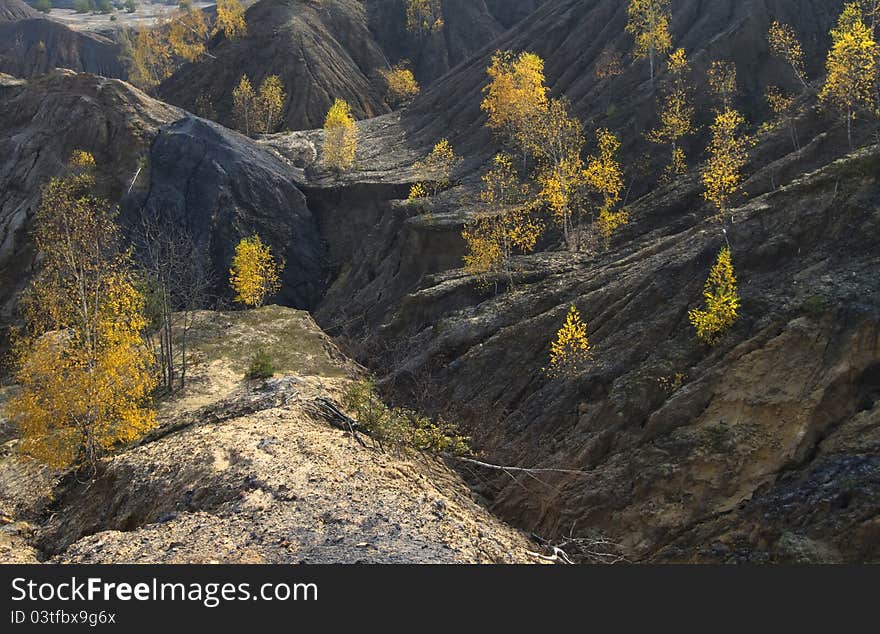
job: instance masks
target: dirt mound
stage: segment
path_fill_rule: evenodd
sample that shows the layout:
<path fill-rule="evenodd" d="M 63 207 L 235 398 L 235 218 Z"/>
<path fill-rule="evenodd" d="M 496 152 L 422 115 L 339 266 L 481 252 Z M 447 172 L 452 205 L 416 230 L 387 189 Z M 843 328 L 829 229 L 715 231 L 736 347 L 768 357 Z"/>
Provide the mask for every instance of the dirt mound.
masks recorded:
<path fill-rule="evenodd" d="M 187 393 L 159 405 L 160 428 L 140 444 L 105 461 L 95 482 L 83 485 L 70 480 L 55 490 L 55 500 L 32 525 L 10 524 L 0 534 L 0 550 L 18 558 L 34 557 L 29 543 L 38 544 L 41 554 L 60 562 L 253 563 L 457 563 L 537 561 L 527 552 L 535 548 L 523 535 L 505 526 L 477 504 L 459 477 L 435 458 L 389 454 L 330 426 L 313 404 L 318 397 L 335 399 L 360 369 L 342 356 L 306 313 L 275 306 L 247 312 L 198 314 L 194 330 L 196 362 Z M 253 350 L 260 345 L 271 351 L 277 375 L 266 382 L 246 382 L 242 377 Z M 18 468 L 18 457 L 11 455 L 0 460 L 0 476 Z M 19 516 L 39 505 L 23 490 Z"/>
<path fill-rule="evenodd" d="M 385 57 L 369 31 L 362 3 L 355 0 L 327 0 L 317 3 L 301 0 L 262 0 L 246 10 L 247 36 L 234 40 L 221 40 L 210 48 L 210 56 L 203 61 L 186 66 L 159 87 L 158 93 L 163 99 L 197 113 L 197 101 L 206 100 L 211 103 L 218 121 L 232 128 L 235 122 L 232 111 L 232 93 L 243 74 L 247 74 L 256 89 L 266 76 L 279 75 L 286 89 L 287 99 L 284 105 L 281 127 L 296 130 L 320 127 L 334 98 L 343 98 L 352 106 L 354 115 L 361 120 L 389 111 L 384 101 L 385 87 L 376 71 L 389 67 Z"/>

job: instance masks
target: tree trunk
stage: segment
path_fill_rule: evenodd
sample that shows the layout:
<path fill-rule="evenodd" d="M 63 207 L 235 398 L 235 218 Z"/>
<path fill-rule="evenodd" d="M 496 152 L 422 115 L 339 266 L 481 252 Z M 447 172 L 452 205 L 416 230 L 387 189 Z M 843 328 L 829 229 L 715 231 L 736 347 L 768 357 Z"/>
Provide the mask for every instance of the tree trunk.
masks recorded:
<path fill-rule="evenodd" d="M 852 131 L 852 111 L 850 107 L 847 112 L 847 133 L 850 152 L 853 150 Z"/>

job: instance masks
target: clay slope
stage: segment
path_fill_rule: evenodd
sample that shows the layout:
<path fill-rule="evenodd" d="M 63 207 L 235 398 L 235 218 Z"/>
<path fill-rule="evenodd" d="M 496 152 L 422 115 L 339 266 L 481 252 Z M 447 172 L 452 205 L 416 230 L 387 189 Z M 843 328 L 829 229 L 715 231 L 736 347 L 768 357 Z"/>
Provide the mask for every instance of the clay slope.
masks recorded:
<path fill-rule="evenodd" d="M 227 296 L 228 267 L 236 243 L 244 236 L 259 232 L 287 262 L 280 301 L 305 308 L 315 302 L 323 285 L 321 267 L 323 246 L 316 226 L 289 165 L 241 135 L 150 98 L 124 82 L 59 70 L 45 77 L 24 82 L 7 78 L 0 85 L 0 153 L 5 157 L 0 167 L 0 324 L 5 327 L 15 320 L 17 296 L 27 283 L 34 264 L 30 229 L 43 184 L 64 172 L 64 163 L 75 148 L 92 152 L 98 164 L 98 192 L 121 205 L 121 221 L 126 232 L 134 230 L 146 216 L 188 231 L 198 241 L 198 253 L 217 282 L 217 294 Z M 306 144 L 302 150 L 314 155 L 314 148 Z"/>
<path fill-rule="evenodd" d="M 22 0 L 0 0 L 0 22 L 12 21 L 39 17 L 39 13 Z"/>
<path fill-rule="evenodd" d="M 45 74 L 56 68 L 63 68 L 117 78 L 127 77 L 127 72 L 118 58 L 120 51 L 119 45 L 106 37 L 93 33 L 75 31 L 57 22 L 39 17 L 30 17 L 8 21 L 0 20 L 0 72 L 26 78 Z"/>
<path fill-rule="evenodd" d="M 211 56 L 198 63 L 187 65 L 159 88 L 158 93 L 163 99 L 195 112 L 197 99 L 207 99 L 212 103 L 218 121 L 230 127 L 235 123 L 232 113 L 232 92 L 243 74 L 247 74 L 256 89 L 268 75 L 279 74 L 286 88 L 287 94 L 281 127 L 296 130 L 320 127 L 335 97 L 343 98 L 350 103 L 357 118 L 371 117 L 389 111 L 384 99 L 385 88 L 376 71 L 389 67 L 385 57 L 370 33 L 362 4 L 356 0 L 328 0 L 316 3 L 305 0 L 261 0 L 246 11 L 248 35 L 235 41 L 222 40 L 210 48 Z"/>
<path fill-rule="evenodd" d="M 509 28 L 524 19 L 541 4 L 543 0 L 444 0 L 441 4 L 445 26 L 438 32 L 420 36 L 408 32 L 406 20 L 406 0 L 368 0 L 365 4 L 369 18 L 370 28 L 389 60 L 395 63 L 406 60 L 421 83 L 426 86 L 491 43 Z"/>
<path fill-rule="evenodd" d="M 382 452 L 366 438 L 363 446 L 348 434 L 331 427 L 315 405 L 316 398 L 336 399 L 359 369 L 343 357 L 306 313 L 275 306 L 244 312 L 199 314 L 192 334 L 197 362 L 187 392 L 159 406 L 160 429 L 139 445 L 121 452 L 104 463 L 95 481 L 87 486 L 68 478 L 55 487 L 53 502 L 46 497 L 45 483 L 53 484 L 52 473 L 23 480 L 21 460 L 11 454 L 0 459 L 0 506 L 17 520 L 0 531 L 0 552 L 10 540 L 9 557 L 38 556 L 60 562 L 134 563 L 461 563 L 537 561 L 527 553 L 536 548 L 523 535 L 499 522 L 475 502 L 461 479 L 437 460 Z M 259 346 L 271 347 L 277 375 L 263 384 L 241 379 L 253 350 Z"/>
<path fill-rule="evenodd" d="M 334 279 L 315 314 L 322 326 L 347 338 L 373 364 L 384 362 L 386 387 L 403 401 L 468 420 L 476 439 L 498 462 L 579 470 L 587 473 L 546 483 L 498 481 L 484 489 L 504 516 L 539 534 L 557 537 L 596 530 L 614 536 L 636 560 L 753 561 L 875 561 L 878 557 L 877 371 L 880 292 L 875 274 L 879 149 L 872 146 L 849 157 L 844 134 L 828 113 L 808 106 L 797 122 L 803 149 L 795 152 L 784 128 L 760 135 L 745 172 L 750 176 L 727 231 L 741 285 L 743 317 L 735 330 L 714 349 L 699 343 L 687 321 L 687 310 L 698 304 L 706 273 L 725 239 L 703 199 L 696 172 L 673 188 L 657 188 L 650 174 L 632 190 L 632 223 L 609 248 L 574 257 L 553 250 L 518 260 L 516 291 L 495 294 L 458 270 L 464 250 L 459 234 L 474 193 L 473 171 L 496 146 L 482 128 L 479 103 L 486 59 L 476 60 L 440 82 L 399 120 L 363 124 L 364 163 L 337 183 L 315 171 L 307 190 L 321 225 L 336 228 L 328 242 Z M 744 87 L 737 103 L 759 122 L 762 82 L 784 80 L 785 74 L 760 46 L 772 15 L 796 24 L 808 44 L 810 73 L 818 74 L 825 30 L 840 7 L 803 2 L 677 4 L 676 37 L 690 43 L 698 61 L 731 55 L 737 60 Z M 589 126 L 599 119 L 591 96 L 604 90 L 588 72 L 590 56 L 564 73 L 554 51 L 587 47 L 619 18 L 611 3 L 550 2 L 509 36 L 514 43 L 540 24 L 556 26 L 523 43 L 545 54 L 555 90 L 567 93 Z M 392 170 L 391 147 L 426 148 L 445 131 L 457 132 L 457 145 L 471 156 L 462 171 L 464 186 L 422 207 L 397 201 L 412 175 L 406 169 Z M 577 381 L 550 381 L 543 375 L 551 338 L 573 303 L 588 319 L 596 360 Z M 624 137 L 628 157 L 641 154 L 639 130 L 651 124 L 652 99 L 645 66 L 628 70 L 619 80 L 635 87 L 630 101 L 609 118 Z M 700 161 L 705 133 L 694 137 L 693 165 Z M 338 232 L 351 221 L 353 234 Z"/>
<path fill-rule="evenodd" d="M 656 92 L 649 79 L 648 61 L 632 62 L 633 38 L 624 32 L 627 21 L 626 3 L 615 0 L 550 0 L 538 8 L 535 12 L 425 92 L 413 105 L 413 116 L 423 115 L 425 124 L 434 136 L 453 134 L 462 150 L 478 154 L 494 146 L 483 125 L 485 118 L 479 107 L 487 77 L 485 71 L 494 50 L 533 51 L 545 58 L 547 79 L 554 95 L 568 98 L 587 131 L 603 126 L 622 133 L 625 153 L 634 158 L 648 154 L 659 160 L 658 148 L 644 141 L 644 133 L 656 126 Z M 788 68 L 770 55 L 765 37 L 772 18 L 792 24 L 803 41 L 809 78 L 824 75 L 824 55 L 829 45 L 829 33 L 843 5 L 843 0 L 719 0 L 707 3 L 696 0 L 672 0 L 672 30 L 675 44 L 686 48 L 697 78 L 704 77 L 710 62 L 717 59 L 735 61 L 738 70 L 740 93 L 734 103 L 752 121 L 762 121 L 768 116 L 764 88 L 774 83 L 795 92 L 801 88 Z M 625 72 L 616 78 L 599 81 L 595 75 L 596 65 L 606 48 L 620 54 Z M 706 126 L 712 111 L 706 90 L 697 90 L 698 124 Z M 697 135 L 686 140 L 685 148 L 689 155 L 703 150 L 703 138 Z M 658 73 L 657 85 L 662 85 L 663 71 Z"/>
<path fill-rule="evenodd" d="M 124 82 L 68 71 L 56 71 L 46 76 L 25 82 L 7 79 L 0 83 L 0 154 L 4 157 L 0 165 L 0 304 L 0 321 L 5 328 L 14 317 L 16 295 L 26 284 L 34 260 L 30 232 L 33 215 L 39 203 L 41 187 L 51 178 L 62 173 L 64 164 L 72 151 L 79 148 L 92 152 L 100 165 L 99 188 L 110 200 L 119 200 L 136 172 L 138 159 L 148 146 L 158 127 L 181 116 L 180 111 L 150 98 Z"/>

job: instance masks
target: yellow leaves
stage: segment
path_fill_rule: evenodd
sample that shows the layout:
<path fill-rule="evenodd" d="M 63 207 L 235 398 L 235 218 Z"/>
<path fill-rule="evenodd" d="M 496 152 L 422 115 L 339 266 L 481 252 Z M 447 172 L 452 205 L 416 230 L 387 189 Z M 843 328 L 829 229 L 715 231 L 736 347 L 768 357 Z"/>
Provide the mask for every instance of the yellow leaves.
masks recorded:
<path fill-rule="evenodd" d="M 719 253 L 706 282 L 703 294 L 706 310 L 694 309 L 689 312 L 689 320 L 692 326 L 696 329 L 698 337 L 707 343 L 714 344 L 732 325 L 736 321 L 740 304 L 737 288 L 737 284 L 731 259 L 730 249 L 725 247 Z"/>
<path fill-rule="evenodd" d="M 566 242 L 572 247 L 572 231 L 574 227 L 574 217 L 578 211 L 579 193 L 584 183 L 584 172 L 581 154 L 584 145 L 582 125 L 578 119 L 569 115 L 567 102 L 561 99 L 553 99 L 535 113 L 520 139 L 522 146 L 535 157 L 538 163 L 536 178 L 539 188 L 538 198 L 547 205 L 562 227 Z"/>
<path fill-rule="evenodd" d="M 8 406 L 8 413 L 22 431 L 22 451 L 54 467 L 62 468 L 74 463 L 92 467 L 101 452 L 138 437 L 154 426 L 154 413 L 145 405 L 157 383 L 153 355 L 143 343 L 142 332 L 148 323 L 143 315 L 143 299 L 132 282 L 126 253 L 118 251 L 118 229 L 108 203 L 89 194 L 93 181 L 89 174 L 75 174 L 64 179 L 55 179 L 46 186 L 35 220 L 35 241 L 43 257 L 42 268 L 21 303 L 27 330 L 15 343 L 16 378 L 21 390 Z M 76 152 L 70 164 L 88 169 L 95 163 L 86 152 Z"/>
<path fill-rule="evenodd" d="M 800 82 L 806 87 L 804 53 L 795 31 L 790 25 L 774 21 L 771 25 L 768 34 L 768 40 L 772 54 L 779 57 L 789 65 Z"/>
<path fill-rule="evenodd" d="M 453 174 L 461 160 L 455 153 L 451 144 L 444 138 L 437 142 L 424 161 L 417 162 L 414 166 L 416 172 L 422 180 L 411 187 L 409 199 L 412 200 L 429 196 L 435 196 L 440 192 L 451 187 Z"/>
<path fill-rule="evenodd" d="M 159 18 L 152 27 L 141 27 L 137 29 L 133 39 L 124 32 L 120 39 L 123 46 L 123 58 L 129 70 L 129 81 L 143 89 L 151 89 L 172 75 L 181 62 L 193 62 L 199 60 L 206 52 L 206 45 L 210 29 L 203 11 L 189 4 L 182 3 L 170 18 Z M 218 7 L 218 20 L 215 24 L 214 34 L 223 29 L 229 38 L 245 34 L 243 11 L 237 0 L 220 0 Z"/>
<path fill-rule="evenodd" d="M 169 46 L 161 25 L 152 28 L 142 27 L 137 29 L 134 41 L 124 40 L 127 64 L 129 68 L 129 80 L 135 85 L 143 89 L 153 88 L 173 74 L 175 66 L 172 52 Z"/>
<path fill-rule="evenodd" d="M 718 114 L 711 128 L 712 137 L 708 148 L 710 155 L 703 168 L 701 176 L 705 189 L 704 198 L 714 204 L 722 214 L 726 211 L 730 198 L 739 191 L 743 177 L 741 171 L 748 159 L 747 150 L 752 140 L 739 134 L 740 129 L 745 123 L 743 116 L 735 110 L 728 110 Z"/>
<path fill-rule="evenodd" d="M 409 101 L 419 94 L 420 88 L 411 70 L 401 65 L 397 65 L 388 70 L 379 70 L 386 83 L 388 88 L 386 99 L 391 105 L 399 105 Z"/>
<path fill-rule="evenodd" d="M 431 33 L 440 31 L 444 25 L 442 14 L 441 0 L 407 0 L 406 10 L 407 26 L 408 31 L 421 37 Z"/>
<path fill-rule="evenodd" d="M 602 202 L 599 208 L 599 213 L 596 221 L 599 232 L 607 245 L 616 230 L 629 223 L 629 213 L 625 210 L 614 210 L 619 201 L 624 187 L 623 174 L 616 157 L 620 147 L 620 142 L 616 135 L 606 129 L 599 129 L 596 133 L 599 152 L 597 156 L 588 157 L 587 167 L 583 174 L 585 183 L 588 187 L 602 196 Z"/>
<path fill-rule="evenodd" d="M 727 110 L 731 108 L 732 104 L 732 99 L 737 91 L 737 71 L 735 63 L 731 61 L 714 60 L 711 64 L 707 74 L 708 83 L 712 92 L 721 105 L 721 110 Z"/>
<path fill-rule="evenodd" d="M 272 75 L 265 78 L 260 87 L 259 92 L 255 91 L 249 78 L 246 74 L 241 77 L 239 82 L 232 92 L 233 114 L 236 125 L 240 131 L 249 136 L 253 134 L 274 132 L 280 123 L 286 96 L 283 84 L 278 75 Z"/>
<path fill-rule="evenodd" d="M 776 117 L 782 117 L 790 113 L 793 108 L 795 101 L 794 97 L 785 93 L 779 86 L 772 85 L 767 88 L 765 96 L 771 111 Z"/>
<path fill-rule="evenodd" d="M 510 261 L 515 249 L 523 253 L 532 252 L 544 227 L 532 215 L 528 200 L 528 189 L 521 184 L 510 157 L 504 153 L 494 156 L 494 167 L 484 175 L 481 200 L 487 209 L 484 215 L 465 226 L 462 235 L 468 245 L 468 253 L 464 259 L 465 268 L 468 272 L 482 275 L 487 273 L 498 274 L 505 273 L 512 280 Z"/>
<path fill-rule="evenodd" d="M 167 43 L 174 55 L 188 62 L 196 61 L 205 53 L 208 27 L 204 12 L 194 6 L 181 6 L 167 25 Z"/>
<path fill-rule="evenodd" d="M 244 10 L 241 4 L 236 0 L 218 0 L 217 5 L 217 15 L 212 33 L 213 35 L 222 32 L 227 39 L 235 39 L 247 35 L 247 29 Z"/>
<path fill-rule="evenodd" d="M 671 144 L 671 161 L 664 174 L 664 181 L 670 181 L 686 171 L 685 155 L 678 143 L 693 131 L 692 121 L 695 113 L 692 103 L 688 78 L 690 67 L 684 50 L 679 48 L 670 56 L 668 67 L 671 79 L 664 91 L 659 114 L 660 126 L 646 134 L 646 138 L 651 142 L 659 144 Z"/>
<path fill-rule="evenodd" d="M 827 75 L 826 82 L 818 97 L 821 102 L 838 108 L 844 112 L 846 117 L 850 147 L 852 147 L 851 124 L 856 110 L 862 108 L 870 110 L 874 109 L 874 95 L 878 81 L 878 57 L 880 51 L 871 31 L 862 21 L 860 9 L 851 2 L 845 7 L 836 29 L 832 30 L 833 45 L 827 59 Z"/>
<path fill-rule="evenodd" d="M 494 55 L 490 66 L 487 70 L 491 82 L 484 88 L 485 97 L 480 107 L 488 116 L 488 126 L 494 130 L 503 131 L 513 138 L 524 136 L 527 132 L 531 121 L 537 113 L 545 110 L 548 102 L 547 89 L 544 83 L 544 60 L 533 53 L 523 52 L 516 56 L 508 51 L 497 51 Z"/>
<path fill-rule="evenodd" d="M 92 154 L 83 150 L 75 149 L 72 153 L 68 163 L 69 167 L 75 170 L 91 170 L 96 167 L 96 163 Z"/>
<path fill-rule="evenodd" d="M 341 171 L 348 169 L 354 164 L 357 140 L 357 132 L 354 118 L 351 113 L 351 108 L 347 102 L 337 98 L 329 110 L 324 123 L 323 161 L 326 168 Z"/>
<path fill-rule="evenodd" d="M 579 312 L 576 307 L 571 306 L 568 312 L 564 323 L 557 333 L 555 341 L 551 345 L 551 349 L 548 367 L 543 370 L 549 378 L 573 378 L 583 371 L 592 356 L 591 349 L 587 336 L 587 326 L 582 320 Z"/>
<path fill-rule="evenodd" d="M 275 260 L 268 245 L 264 244 L 258 234 L 241 240 L 236 247 L 235 254 L 230 271 L 230 284 L 235 294 L 235 301 L 254 307 L 262 306 L 267 298 L 277 292 L 280 288 L 280 275 L 283 268 L 283 264 Z"/>
<path fill-rule="evenodd" d="M 258 125 L 262 132 L 268 134 L 274 132 L 280 122 L 286 95 L 282 81 L 278 75 L 269 75 L 262 83 L 257 96 L 256 109 Z"/>
<path fill-rule="evenodd" d="M 669 29 L 669 0 L 630 0 L 628 7 L 629 22 L 626 27 L 626 31 L 635 37 L 635 46 L 634 55 L 635 59 L 649 58 L 652 80 L 654 76 L 654 60 L 657 55 L 663 55 L 672 48 L 672 39 Z"/>
<path fill-rule="evenodd" d="M 238 84 L 233 90 L 232 96 L 233 102 L 233 111 L 237 126 L 244 133 L 249 136 L 254 127 L 255 113 L 257 105 L 257 97 L 252 85 L 247 75 L 243 75 Z"/>

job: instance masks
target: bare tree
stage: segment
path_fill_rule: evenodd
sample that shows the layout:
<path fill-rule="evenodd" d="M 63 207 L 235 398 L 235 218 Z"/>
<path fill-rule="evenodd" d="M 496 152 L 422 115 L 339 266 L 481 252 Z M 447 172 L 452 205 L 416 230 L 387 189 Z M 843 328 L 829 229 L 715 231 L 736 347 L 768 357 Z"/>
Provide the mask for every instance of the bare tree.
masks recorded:
<path fill-rule="evenodd" d="M 174 223 L 164 221 L 157 215 L 143 212 L 133 235 L 135 260 L 143 275 L 151 302 L 152 313 L 158 334 L 156 356 L 159 361 L 163 387 L 170 392 L 185 387 L 189 359 L 188 352 L 189 334 L 193 324 L 195 311 L 205 307 L 210 300 L 210 291 L 213 285 L 212 276 L 206 266 L 207 259 L 204 249 L 200 249 L 189 232 Z"/>

